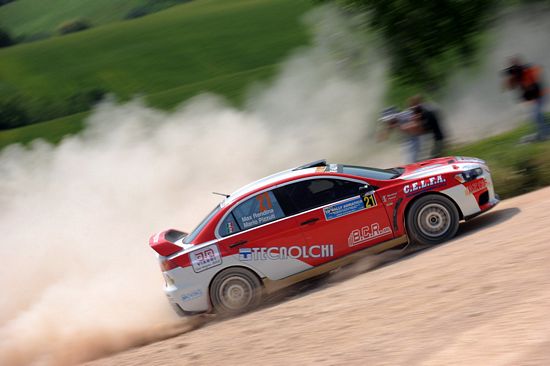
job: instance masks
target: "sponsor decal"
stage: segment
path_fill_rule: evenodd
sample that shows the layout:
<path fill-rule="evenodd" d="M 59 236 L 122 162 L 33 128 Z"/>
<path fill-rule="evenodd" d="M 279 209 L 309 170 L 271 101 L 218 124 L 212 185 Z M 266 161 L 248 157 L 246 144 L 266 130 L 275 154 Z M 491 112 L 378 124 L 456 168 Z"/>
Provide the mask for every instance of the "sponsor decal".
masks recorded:
<path fill-rule="evenodd" d="M 354 197 L 326 207 L 323 210 L 326 221 L 327 221 L 341 217 L 360 211 L 366 208 L 363 199 L 359 196 Z"/>
<path fill-rule="evenodd" d="M 195 272 L 200 272 L 219 265 L 223 262 L 218 248 L 216 244 L 189 253 L 193 268 Z"/>
<path fill-rule="evenodd" d="M 373 240 L 379 237 L 387 235 L 392 233 L 391 228 L 387 226 L 381 229 L 379 223 L 374 223 L 369 226 L 365 226 L 360 229 L 353 230 L 350 234 L 348 238 L 348 246 L 351 247 Z"/>
<path fill-rule="evenodd" d="M 184 302 L 192 300 L 200 297 L 203 296 L 203 291 L 200 289 L 196 289 L 192 291 L 187 293 L 182 294 L 181 299 Z"/>
<path fill-rule="evenodd" d="M 227 232 L 230 234 L 234 232 L 235 228 L 233 222 L 229 221 L 228 223 L 227 221 Z"/>
<path fill-rule="evenodd" d="M 487 187 L 487 181 L 483 178 L 468 182 L 464 184 L 467 189 L 465 194 L 472 194 L 485 190 Z"/>
<path fill-rule="evenodd" d="M 390 206 L 394 203 L 391 201 L 394 201 L 397 197 L 397 192 L 395 192 L 390 194 L 384 195 L 382 197 L 382 201 L 387 205 L 385 206 Z"/>
<path fill-rule="evenodd" d="M 422 192 L 427 188 L 434 188 L 438 186 L 444 185 L 446 183 L 446 179 L 441 176 L 442 175 L 438 175 L 428 178 L 422 179 L 414 183 L 408 184 L 403 187 L 403 192 L 407 195 L 411 195 Z"/>
<path fill-rule="evenodd" d="M 265 260 L 303 259 L 310 258 L 323 258 L 332 257 L 334 254 L 334 247 L 331 243 L 324 245 L 302 246 L 281 247 L 245 248 L 239 249 L 239 261 Z"/>

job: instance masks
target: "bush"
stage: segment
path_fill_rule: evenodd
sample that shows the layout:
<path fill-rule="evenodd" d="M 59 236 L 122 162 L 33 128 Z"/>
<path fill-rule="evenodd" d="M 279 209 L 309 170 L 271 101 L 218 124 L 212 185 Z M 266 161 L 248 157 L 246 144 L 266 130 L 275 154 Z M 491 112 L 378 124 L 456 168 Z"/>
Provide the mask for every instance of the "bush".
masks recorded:
<path fill-rule="evenodd" d="M 64 22 L 57 28 L 57 32 L 61 35 L 77 32 L 91 28 L 91 24 L 88 20 L 80 18 L 76 19 Z"/>
<path fill-rule="evenodd" d="M 0 99 L 0 130 L 9 129 L 26 125 L 30 123 L 30 120 L 24 108 L 20 98 L 16 97 L 11 97 L 9 98 L 4 98 Z"/>
<path fill-rule="evenodd" d="M 0 29 L 0 48 L 5 47 L 11 46 L 11 45 L 15 44 L 15 42 L 12 38 L 9 33 L 1 28 Z"/>
<path fill-rule="evenodd" d="M 87 89 L 81 90 L 75 93 L 68 98 L 67 103 L 68 108 L 65 114 L 67 115 L 76 113 L 88 110 L 100 101 L 101 101 L 106 94 L 106 91 L 100 88 L 91 88 Z"/>
<path fill-rule="evenodd" d="M 2 6 L 12 2 L 16 0 L 0 0 L 0 6 Z"/>

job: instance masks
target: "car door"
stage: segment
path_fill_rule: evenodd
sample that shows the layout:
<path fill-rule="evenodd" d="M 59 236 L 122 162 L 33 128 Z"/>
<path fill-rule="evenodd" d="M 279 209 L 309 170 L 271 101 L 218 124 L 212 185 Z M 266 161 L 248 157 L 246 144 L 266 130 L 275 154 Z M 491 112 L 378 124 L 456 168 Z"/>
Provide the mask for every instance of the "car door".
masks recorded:
<path fill-rule="evenodd" d="M 364 182 L 340 178 L 324 177 L 304 180 L 280 188 L 279 195 L 286 194 L 294 206 L 295 211 L 294 216 L 301 226 L 308 246 L 330 245 L 334 246 L 334 257 L 340 257 L 355 251 L 363 249 L 393 238 L 393 234 L 389 219 L 377 195 L 374 191 L 363 194 L 359 190 L 365 186 Z M 320 258 L 313 264 L 317 265 L 329 260 L 329 258 Z"/>
<path fill-rule="evenodd" d="M 280 279 L 311 268 L 311 266 L 303 258 L 308 256 L 306 241 L 303 235 L 301 227 L 294 217 L 287 217 L 280 204 L 272 191 L 267 191 L 255 195 L 235 205 L 222 219 L 217 229 L 217 235 L 220 239 L 218 243 L 228 252 L 232 253 L 237 263 L 255 269 L 272 280 Z"/>

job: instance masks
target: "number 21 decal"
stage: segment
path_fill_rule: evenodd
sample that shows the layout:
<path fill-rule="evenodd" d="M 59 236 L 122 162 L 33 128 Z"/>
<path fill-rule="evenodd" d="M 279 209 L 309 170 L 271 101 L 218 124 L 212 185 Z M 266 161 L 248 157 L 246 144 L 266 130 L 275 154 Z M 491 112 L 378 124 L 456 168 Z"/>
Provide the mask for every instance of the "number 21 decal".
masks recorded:
<path fill-rule="evenodd" d="M 363 201 L 366 209 L 371 208 L 377 206 L 377 203 L 374 194 L 371 194 L 363 196 Z"/>

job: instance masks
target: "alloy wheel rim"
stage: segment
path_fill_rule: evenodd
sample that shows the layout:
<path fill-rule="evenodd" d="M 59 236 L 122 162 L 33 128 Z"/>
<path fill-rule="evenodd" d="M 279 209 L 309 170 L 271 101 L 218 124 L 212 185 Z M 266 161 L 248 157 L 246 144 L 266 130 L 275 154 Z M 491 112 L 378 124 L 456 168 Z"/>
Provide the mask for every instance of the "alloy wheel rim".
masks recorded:
<path fill-rule="evenodd" d="M 241 277 L 239 276 L 232 276 L 225 279 L 220 285 L 218 295 L 224 307 L 233 310 L 239 310 L 249 305 L 253 298 L 253 289 L 250 283 Z"/>
<path fill-rule="evenodd" d="M 420 230 L 424 235 L 431 237 L 438 237 L 446 233 L 449 229 L 451 225 L 450 212 L 446 207 L 438 203 L 431 203 L 424 206 L 420 211 L 417 217 L 417 223 Z"/>

